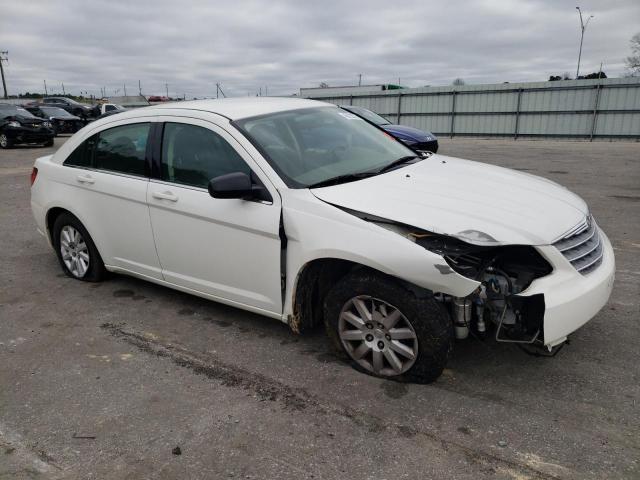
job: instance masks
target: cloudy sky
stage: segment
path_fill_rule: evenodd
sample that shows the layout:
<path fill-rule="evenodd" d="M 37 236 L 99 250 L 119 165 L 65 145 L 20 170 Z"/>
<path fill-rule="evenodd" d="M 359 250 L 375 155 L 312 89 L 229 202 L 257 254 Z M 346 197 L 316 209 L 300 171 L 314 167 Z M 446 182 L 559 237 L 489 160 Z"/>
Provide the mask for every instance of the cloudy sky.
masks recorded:
<path fill-rule="evenodd" d="M 0 18 L 0 50 L 9 50 L 9 65 L 5 65 L 9 93 L 43 91 L 44 78 L 50 90 L 60 91 L 63 81 L 67 92 L 97 94 L 105 86 L 109 96 L 126 84 L 128 93 L 136 92 L 139 79 L 144 94 L 164 94 L 166 82 L 171 96 L 213 96 L 218 81 L 228 96 L 255 95 L 260 88 L 270 94 L 289 94 L 326 81 L 330 86 L 356 84 L 359 72 L 365 84 L 398 82 L 408 86 L 449 85 L 457 76 L 469 83 L 484 83 L 546 80 L 551 74 L 575 73 L 580 33 L 575 1 L 559 0 L 381 1 L 316 0 L 266 1 L 121 0 L 3 0 Z M 595 15 L 586 31 L 581 72 L 597 71 L 601 61 L 608 76 L 624 75 L 624 57 L 630 54 L 629 39 L 640 30 L 640 0 L 591 0 L 580 5 L 585 13 Z"/>

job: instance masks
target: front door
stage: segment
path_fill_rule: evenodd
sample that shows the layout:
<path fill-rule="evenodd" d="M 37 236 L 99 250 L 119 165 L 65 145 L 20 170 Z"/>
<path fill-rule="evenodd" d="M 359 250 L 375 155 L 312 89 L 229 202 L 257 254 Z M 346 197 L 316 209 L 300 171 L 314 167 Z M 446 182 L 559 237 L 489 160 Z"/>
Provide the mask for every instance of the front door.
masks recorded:
<path fill-rule="evenodd" d="M 162 135 L 160 179 L 151 179 L 147 196 L 156 246 L 165 280 L 182 287 L 211 295 L 221 300 L 277 317 L 282 311 L 279 226 L 281 205 L 279 196 L 272 186 L 267 187 L 272 191 L 273 202 L 248 201 L 239 199 L 214 199 L 208 194 L 207 185 L 211 178 L 231 172 L 260 173 L 266 185 L 264 175 L 258 171 L 251 158 L 236 140 L 221 128 L 207 121 L 192 119 L 166 118 Z"/>

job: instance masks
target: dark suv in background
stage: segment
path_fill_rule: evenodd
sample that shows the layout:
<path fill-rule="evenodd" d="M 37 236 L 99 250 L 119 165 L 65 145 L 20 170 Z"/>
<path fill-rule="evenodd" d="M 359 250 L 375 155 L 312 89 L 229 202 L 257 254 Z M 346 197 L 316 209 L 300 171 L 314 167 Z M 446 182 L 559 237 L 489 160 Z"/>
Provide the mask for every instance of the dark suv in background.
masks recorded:
<path fill-rule="evenodd" d="M 0 104 L 0 148 L 9 148 L 16 144 L 38 144 L 46 146 L 53 146 L 55 133 L 50 122 L 35 116 L 23 108 L 9 104 Z"/>
<path fill-rule="evenodd" d="M 438 141 L 436 136 L 430 132 L 420 130 L 415 128 L 397 124 L 393 124 L 383 117 L 369 110 L 362 107 L 350 105 L 340 105 L 340 107 L 360 117 L 384 130 L 413 150 L 420 153 L 426 151 L 436 153 L 438 149 Z"/>
<path fill-rule="evenodd" d="M 72 99 L 64 97 L 45 97 L 42 101 L 42 105 L 57 107 L 61 108 L 69 113 L 85 120 L 89 118 L 93 118 L 99 115 L 99 109 L 97 106 L 82 104 Z"/>
<path fill-rule="evenodd" d="M 87 123 L 79 117 L 71 114 L 67 111 L 59 107 L 50 106 L 42 104 L 32 104 L 30 105 L 25 105 L 24 108 L 34 115 L 36 116 L 50 121 L 55 131 L 56 135 L 67 133 L 73 134 L 82 128 Z"/>

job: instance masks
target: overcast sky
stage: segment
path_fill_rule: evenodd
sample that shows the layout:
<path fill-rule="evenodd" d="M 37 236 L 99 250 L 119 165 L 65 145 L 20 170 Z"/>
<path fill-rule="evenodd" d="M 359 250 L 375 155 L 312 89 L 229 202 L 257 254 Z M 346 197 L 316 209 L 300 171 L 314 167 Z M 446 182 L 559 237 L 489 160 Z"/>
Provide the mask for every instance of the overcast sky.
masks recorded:
<path fill-rule="evenodd" d="M 362 73 L 363 84 L 402 82 L 405 86 L 448 85 L 458 76 L 468 83 L 539 81 L 567 71 L 575 75 L 580 32 L 575 0 L 518 1 L 498 0 L 457 1 L 355 1 L 315 0 L 269 1 L 113 0 L 3 0 L 0 15 L 0 50 L 9 50 L 9 64 L 5 66 L 9 93 L 43 91 L 44 78 L 50 90 L 60 91 L 62 81 L 67 92 L 97 94 L 104 85 L 111 96 L 126 83 L 128 94 L 135 93 L 140 79 L 144 94 L 164 94 L 167 82 L 170 96 L 214 96 L 218 81 L 228 96 L 255 95 L 260 87 L 270 94 L 290 94 L 326 81 L 330 86 L 357 84 L 357 73 Z M 630 54 L 629 39 L 640 30 L 640 0 L 592 0 L 581 4 L 583 12 L 594 15 L 585 35 L 581 73 L 597 72 L 601 61 L 608 76 L 624 75 L 624 58 Z"/>

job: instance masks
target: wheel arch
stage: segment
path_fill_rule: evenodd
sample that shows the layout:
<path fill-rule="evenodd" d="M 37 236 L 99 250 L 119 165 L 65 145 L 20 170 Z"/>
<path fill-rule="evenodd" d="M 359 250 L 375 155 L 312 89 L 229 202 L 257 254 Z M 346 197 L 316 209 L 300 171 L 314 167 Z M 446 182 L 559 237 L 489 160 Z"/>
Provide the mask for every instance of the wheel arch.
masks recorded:
<path fill-rule="evenodd" d="M 388 278 L 401 284 L 418 295 L 431 295 L 433 292 L 365 264 L 354 261 L 336 257 L 324 257 L 311 260 L 304 264 L 299 270 L 294 282 L 291 297 L 292 304 L 290 313 L 287 317 L 287 323 L 295 333 L 301 333 L 311 329 L 323 322 L 324 300 L 331 287 L 342 278 L 355 270 L 369 271 Z"/>
<path fill-rule="evenodd" d="M 99 242 L 92 234 L 83 218 L 72 211 L 66 208 L 58 206 L 55 206 L 48 209 L 45 215 L 45 222 L 47 233 L 51 246 L 55 246 L 55 242 L 53 236 L 53 227 L 57 218 L 62 214 L 66 213 L 71 215 L 78 219 L 78 220 L 89 234 L 94 245 L 102 259 L 104 259 L 103 252 Z"/>

